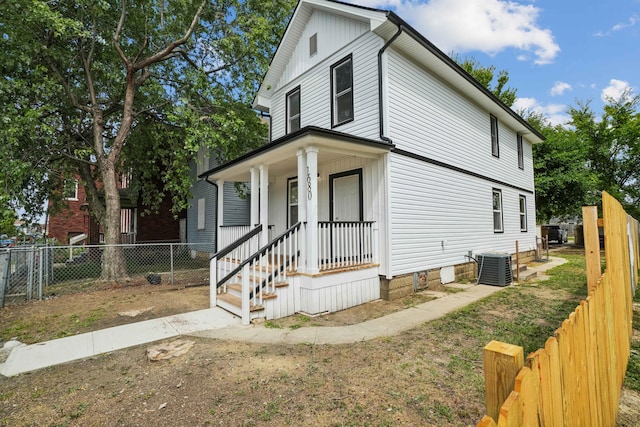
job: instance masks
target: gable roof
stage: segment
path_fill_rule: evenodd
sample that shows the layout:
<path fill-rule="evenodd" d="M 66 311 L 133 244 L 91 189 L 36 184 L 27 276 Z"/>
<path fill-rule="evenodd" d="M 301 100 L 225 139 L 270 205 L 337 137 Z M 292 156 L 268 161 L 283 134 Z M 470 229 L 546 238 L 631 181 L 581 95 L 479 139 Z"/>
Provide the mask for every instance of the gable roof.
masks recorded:
<path fill-rule="evenodd" d="M 367 22 L 371 30 L 387 42 L 393 38 L 393 47 L 399 50 L 422 66 L 428 69 L 517 132 L 523 134 L 533 143 L 541 142 L 545 139 L 543 135 L 505 104 L 489 90 L 478 82 L 460 66 L 410 25 L 392 11 L 371 8 L 349 4 L 334 0 L 300 0 L 296 7 L 254 100 L 254 108 L 263 111 L 269 111 L 271 97 L 314 10 L 323 10 L 355 20 Z"/>

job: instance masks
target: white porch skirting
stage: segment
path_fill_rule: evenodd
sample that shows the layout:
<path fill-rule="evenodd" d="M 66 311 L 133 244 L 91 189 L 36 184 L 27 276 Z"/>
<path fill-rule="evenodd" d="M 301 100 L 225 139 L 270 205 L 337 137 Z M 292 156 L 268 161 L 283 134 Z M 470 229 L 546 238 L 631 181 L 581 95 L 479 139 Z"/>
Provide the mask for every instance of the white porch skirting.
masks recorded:
<path fill-rule="evenodd" d="M 300 306 L 299 311 L 309 314 L 318 314 L 330 312 L 334 312 L 356 306 L 380 298 L 380 284 L 378 266 L 338 273 L 324 274 L 313 276 L 300 275 L 292 277 L 295 289 L 299 290 L 300 300 Z"/>

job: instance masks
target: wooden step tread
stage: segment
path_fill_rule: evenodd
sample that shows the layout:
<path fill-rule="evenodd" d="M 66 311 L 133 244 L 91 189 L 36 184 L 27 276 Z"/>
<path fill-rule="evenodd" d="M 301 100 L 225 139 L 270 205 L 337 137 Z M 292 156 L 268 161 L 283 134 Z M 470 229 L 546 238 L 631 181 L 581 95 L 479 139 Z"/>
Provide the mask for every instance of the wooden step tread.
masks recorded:
<path fill-rule="evenodd" d="M 229 294 L 221 294 L 216 296 L 218 297 L 216 298 L 224 302 L 237 308 L 237 309 L 241 309 L 241 298 L 237 296 Z M 257 305 L 250 307 L 250 312 L 259 311 L 265 308 L 261 305 Z"/>

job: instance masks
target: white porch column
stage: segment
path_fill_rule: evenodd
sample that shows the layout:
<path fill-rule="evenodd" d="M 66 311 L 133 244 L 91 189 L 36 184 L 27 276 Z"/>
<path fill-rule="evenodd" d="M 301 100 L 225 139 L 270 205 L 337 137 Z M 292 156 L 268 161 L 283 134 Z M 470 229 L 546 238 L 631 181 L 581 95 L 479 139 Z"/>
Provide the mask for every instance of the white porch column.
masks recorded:
<path fill-rule="evenodd" d="M 297 157 L 298 194 L 298 220 L 302 222 L 301 232 L 299 234 L 299 243 L 301 254 L 298 263 L 298 271 L 302 272 L 306 272 L 306 264 L 307 250 L 306 243 L 307 241 L 305 224 L 307 221 L 307 201 L 306 168 L 306 156 L 304 150 L 301 149 L 296 151 Z"/>
<path fill-rule="evenodd" d="M 250 195 L 251 199 L 250 202 L 250 229 L 254 228 L 258 224 L 259 220 L 259 184 L 257 172 L 257 168 L 251 168 L 250 171 Z"/>
<path fill-rule="evenodd" d="M 224 248 L 221 247 L 222 241 L 222 237 L 221 228 L 224 224 L 224 215 L 223 217 L 224 209 L 224 180 L 216 180 L 217 190 L 217 213 L 216 222 L 217 226 L 216 233 L 216 252 Z"/>
<path fill-rule="evenodd" d="M 307 226 L 307 272 L 313 274 L 319 273 L 318 260 L 318 203 L 317 166 L 318 147 L 306 147 L 307 167 L 306 175 L 300 184 L 307 190 L 302 193 L 306 194 Z"/>
<path fill-rule="evenodd" d="M 259 212 L 260 224 L 262 225 L 261 242 L 261 246 L 267 245 L 268 241 L 268 226 L 269 218 L 268 220 L 269 204 L 268 197 L 269 193 L 268 186 L 268 166 L 260 165 L 259 169 L 260 175 L 260 199 Z"/>

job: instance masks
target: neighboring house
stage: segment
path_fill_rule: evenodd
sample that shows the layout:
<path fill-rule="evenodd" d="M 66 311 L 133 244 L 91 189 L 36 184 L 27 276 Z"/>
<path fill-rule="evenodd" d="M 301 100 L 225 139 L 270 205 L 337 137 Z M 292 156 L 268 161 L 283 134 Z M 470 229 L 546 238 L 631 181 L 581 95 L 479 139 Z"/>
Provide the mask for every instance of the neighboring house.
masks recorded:
<path fill-rule="evenodd" d="M 192 185 L 191 194 L 191 205 L 187 210 L 187 240 L 194 251 L 210 254 L 215 253 L 217 248 L 225 246 L 241 236 L 249 230 L 249 197 L 239 197 L 234 182 L 223 183 L 224 198 L 225 202 L 222 222 L 218 220 L 218 188 L 216 184 L 203 179 L 198 179 L 198 175 L 210 169 L 215 163 L 215 155 L 202 148 L 198 151 L 197 158 L 190 163 L 190 170 Z"/>
<path fill-rule="evenodd" d="M 300 0 L 255 98 L 254 108 L 270 114 L 272 142 L 230 162 L 214 167 L 200 176 L 224 186 L 226 182 L 247 182 L 251 190 L 251 222 L 257 236 L 248 236 L 244 250 L 270 245 L 257 253 L 240 256 L 238 250 L 220 252 L 211 279 L 219 288 L 212 301 L 243 316 L 243 321 L 259 316 L 274 318 L 301 312 L 313 314 L 335 311 L 379 298 L 395 298 L 413 291 L 415 277 L 424 272 L 444 283 L 473 268 L 469 257 L 488 252 L 514 253 L 517 241 L 521 252 L 534 253 L 536 240 L 532 146 L 544 137 L 393 12 L 355 6 L 328 0 Z M 271 223 L 276 241 L 271 241 L 267 229 Z"/>
<path fill-rule="evenodd" d="M 175 219 L 171 211 L 171 201 L 167 198 L 161 202 L 158 213 L 149 213 L 143 214 L 144 209 L 137 197 L 128 190 L 129 184 L 129 178 L 123 175 L 118 183 L 121 199 L 121 243 L 134 243 L 156 241 L 181 241 L 180 230 L 180 221 Z M 55 238 L 58 242 L 66 244 L 74 244 L 78 243 L 95 244 L 104 243 L 104 238 L 100 227 L 96 220 L 91 214 L 91 207 L 88 201 L 84 187 L 79 182 L 79 178 L 75 177 L 68 184 L 64 200 L 65 207 L 55 215 L 48 216 L 46 227 L 46 233 L 49 238 Z"/>

